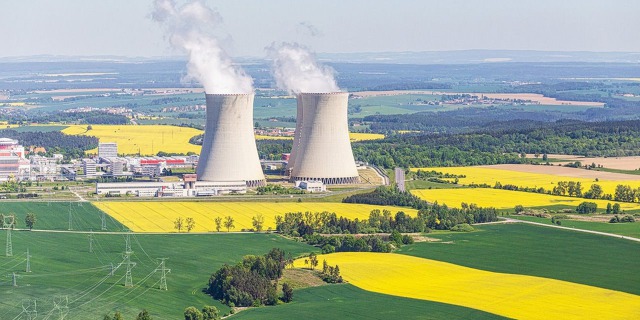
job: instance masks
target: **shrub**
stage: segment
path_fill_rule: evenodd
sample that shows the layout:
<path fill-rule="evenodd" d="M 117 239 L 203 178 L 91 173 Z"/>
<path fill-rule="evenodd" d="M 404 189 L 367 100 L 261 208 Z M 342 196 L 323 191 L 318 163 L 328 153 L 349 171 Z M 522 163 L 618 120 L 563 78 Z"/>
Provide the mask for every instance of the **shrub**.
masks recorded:
<path fill-rule="evenodd" d="M 450 229 L 451 231 L 460 232 L 469 232 L 474 231 L 474 228 L 470 225 L 466 223 L 462 223 L 464 224 L 458 224 L 453 227 Z"/>
<path fill-rule="evenodd" d="M 586 214 L 595 213 L 597 209 L 597 204 L 593 202 L 583 202 L 579 204 L 576 209 L 576 212 L 580 214 Z"/>

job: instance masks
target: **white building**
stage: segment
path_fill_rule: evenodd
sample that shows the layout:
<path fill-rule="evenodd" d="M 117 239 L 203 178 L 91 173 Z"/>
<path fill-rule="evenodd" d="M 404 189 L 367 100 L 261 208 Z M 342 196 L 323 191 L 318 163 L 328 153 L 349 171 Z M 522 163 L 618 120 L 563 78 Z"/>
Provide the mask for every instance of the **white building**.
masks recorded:
<path fill-rule="evenodd" d="M 326 185 L 321 181 L 296 181 L 296 187 L 297 187 L 310 193 L 325 192 L 326 192 Z"/>
<path fill-rule="evenodd" d="M 101 158 L 117 157 L 118 156 L 117 149 L 117 143 L 113 142 L 109 142 L 105 143 L 99 143 L 98 150 L 98 156 Z"/>
<path fill-rule="evenodd" d="M 29 177 L 31 167 L 29 161 L 25 157 L 25 150 L 23 146 L 19 144 L 17 140 L 6 138 L 0 138 L 0 181 L 6 181 L 10 179 L 15 179 L 19 180 L 28 179 Z"/>
<path fill-rule="evenodd" d="M 96 176 L 96 162 L 92 159 L 90 159 L 86 158 L 82 160 L 82 166 L 84 171 L 84 175 L 88 177 L 92 176 Z"/>
<path fill-rule="evenodd" d="M 100 195 L 128 195 L 142 197 L 183 197 L 212 196 L 232 193 L 245 194 L 247 189 L 245 181 L 223 182 L 217 182 L 195 181 L 195 187 L 191 188 L 182 181 L 178 182 L 135 182 L 113 183 L 96 183 L 96 193 Z"/>

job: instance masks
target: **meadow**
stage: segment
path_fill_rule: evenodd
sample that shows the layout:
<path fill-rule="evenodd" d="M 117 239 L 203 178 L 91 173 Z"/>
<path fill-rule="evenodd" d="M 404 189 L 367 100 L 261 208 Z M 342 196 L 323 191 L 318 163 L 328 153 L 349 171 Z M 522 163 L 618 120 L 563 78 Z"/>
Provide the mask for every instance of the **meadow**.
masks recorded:
<path fill-rule="evenodd" d="M 562 219 L 560 224 L 564 227 L 596 231 L 615 234 L 632 237 L 640 238 L 640 223 L 607 223 L 590 221 L 586 221 L 567 219 Z M 541 223 L 552 225 L 552 222 L 550 218 L 543 218 L 531 216 L 516 215 L 510 216 L 510 218 Z"/>
<path fill-rule="evenodd" d="M 562 318 L 580 319 L 591 318 L 624 319 L 637 315 L 640 311 L 640 296 L 622 292 L 540 277 L 484 271 L 439 261 L 405 255 L 362 252 L 342 252 L 317 257 L 319 261 L 325 260 L 331 265 L 339 265 L 343 278 L 352 284 L 365 290 L 398 296 L 434 301 L 463 306 L 517 319 Z M 297 259 L 294 265 L 300 268 L 304 267 L 303 259 Z M 601 303 L 606 300 L 606 304 Z"/>
<path fill-rule="evenodd" d="M 363 290 L 350 284 L 338 284 L 295 290 L 293 302 L 272 307 L 249 309 L 236 314 L 230 319 L 337 319 L 344 318 L 348 315 L 348 319 L 423 319 L 427 320 L 444 319 L 507 319 L 503 317 L 478 310 L 447 304 L 430 301 L 406 298 L 377 293 Z"/>
<path fill-rule="evenodd" d="M 571 181 L 580 182 L 583 188 L 583 192 L 587 191 L 593 183 L 600 185 L 605 193 L 614 194 L 617 184 L 629 185 L 634 189 L 640 187 L 640 179 L 634 180 L 601 180 L 597 181 L 592 178 L 585 178 L 538 173 L 524 172 L 509 170 L 496 169 L 484 167 L 439 167 L 437 168 L 412 168 L 411 171 L 424 170 L 429 171 L 434 170 L 440 172 L 467 176 L 463 178 L 459 178 L 459 184 L 467 185 L 472 184 L 487 184 L 493 187 L 498 181 L 503 185 L 510 184 L 522 187 L 533 187 L 537 188 L 541 187 L 546 190 L 551 191 L 558 181 Z"/>
<path fill-rule="evenodd" d="M 275 229 L 275 216 L 290 212 L 334 212 L 338 215 L 352 219 L 367 219 L 371 211 L 375 209 L 388 209 L 394 214 L 398 211 L 402 211 L 414 217 L 417 213 L 416 209 L 358 204 L 352 204 L 321 202 L 281 202 L 277 203 L 257 202 L 124 202 L 115 202 L 107 201 L 92 203 L 98 208 L 104 211 L 131 230 L 137 232 L 178 232 L 174 227 L 174 221 L 180 217 L 184 219 L 189 217 L 195 219 L 195 227 L 192 232 L 209 232 L 216 231 L 214 219 L 217 217 L 224 218 L 231 215 L 234 219 L 234 226 L 229 231 L 237 231 L 253 229 L 252 218 L 262 213 L 264 220 L 264 230 Z M 227 231 L 223 225 L 220 231 Z"/>
<path fill-rule="evenodd" d="M 93 252 L 89 252 L 89 235 L 85 233 L 13 231 L 12 235 L 13 257 L 0 256 L 0 272 L 4 275 L 14 273 L 18 274 L 17 287 L 12 286 L 10 277 L 3 276 L 0 282 L 0 319 L 19 319 L 22 315 L 22 302 L 26 299 L 36 299 L 39 318 L 59 319 L 58 311 L 54 309 L 53 299 L 67 298 L 68 315 L 65 319 L 102 319 L 105 314 L 121 311 L 125 319 L 133 319 L 141 309 L 146 308 L 154 319 L 180 319 L 185 308 L 192 305 L 201 308 L 205 305 L 214 305 L 227 314 L 229 309 L 202 292 L 211 274 L 224 264 L 235 264 L 246 254 L 263 254 L 276 246 L 295 256 L 315 249 L 302 243 L 287 240 L 277 235 L 259 234 L 219 234 L 197 235 L 193 234 L 149 235 L 134 234 L 130 235 L 132 252 L 131 261 L 137 264 L 132 269 L 133 288 L 124 287 L 126 265 L 121 266 L 110 276 L 111 264 L 117 265 L 122 262 L 125 249 L 125 234 L 93 234 Z M 167 258 L 165 267 L 172 270 L 167 276 L 167 291 L 159 290 L 160 272 L 153 272 L 159 265 L 157 258 Z M 25 273 L 26 249 L 30 252 L 31 273 Z M 0 231 L 3 239 L 5 231 Z"/>
<path fill-rule="evenodd" d="M 49 202 L 5 201 L 0 204 L 0 213 L 6 216 L 15 214 L 16 228 L 26 228 L 25 221 L 25 217 L 27 213 L 34 213 L 36 217 L 36 222 L 33 229 L 56 230 L 69 230 L 82 231 L 100 231 L 102 226 L 102 217 L 105 216 L 105 221 L 106 231 L 124 231 L 124 226 L 88 202 Z"/>
<path fill-rule="evenodd" d="M 437 202 L 440 204 L 446 204 L 451 207 L 460 207 L 462 202 L 466 202 L 467 204 L 474 203 L 482 207 L 494 207 L 498 209 L 513 209 L 517 205 L 522 205 L 527 208 L 544 207 L 554 206 L 558 208 L 564 207 L 574 209 L 581 203 L 585 201 L 594 202 L 597 204 L 599 211 L 604 211 L 609 203 L 613 204 L 618 203 L 622 210 L 640 210 L 640 203 L 617 202 L 615 201 L 588 199 L 573 197 L 552 195 L 527 192 L 488 188 L 465 188 L 433 189 L 421 189 L 411 190 L 411 193 L 429 202 Z"/>
<path fill-rule="evenodd" d="M 517 223 L 476 226 L 477 232 L 453 232 L 428 234 L 429 237 L 441 240 L 440 242 L 423 242 L 401 247 L 397 253 L 441 261 L 477 269 L 495 272 L 526 275 L 560 280 L 640 295 L 640 278 L 634 274 L 640 265 L 639 243 L 618 238 L 554 228 Z"/>

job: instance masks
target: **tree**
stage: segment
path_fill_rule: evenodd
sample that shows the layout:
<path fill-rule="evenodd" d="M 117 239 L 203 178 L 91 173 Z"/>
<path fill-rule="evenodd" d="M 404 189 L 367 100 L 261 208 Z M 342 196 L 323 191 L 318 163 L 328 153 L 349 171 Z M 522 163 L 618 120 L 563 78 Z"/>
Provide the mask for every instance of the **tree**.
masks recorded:
<path fill-rule="evenodd" d="M 182 217 L 179 217 L 175 219 L 174 224 L 174 228 L 178 230 L 178 232 L 180 232 L 183 226 L 183 221 Z"/>
<path fill-rule="evenodd" d="M 25 223 L 29 230 L 33 230 L 32 229 L 37 220 L 35 214 L 33 213 L 27 213 L 25 217 Z"/>
<path fill-rule="evenodd" d="M 122 314 L 118 311 L 116 311 L 113 317 L 113 320 L 124 320 Z"/>
<path fill-rule="evenodd" d="M 188 307 L 187 307 L 184 312 L 184 319 L 187 320 L 203 320 L 203 315 L 201 311 L 196 308 L 192 306 Z"/>
<path fill-rule="evenodd" d="M 318 265 L 318 261 L 317 256 L 315 252 L 312 252 L 309 256 L 309 260 L 311 267 L 311 269 L 316 269 L 314 268 Z"/>
<path fill-rule="evenodd" d="M 576 209 L 576 212 L 580 214 L 584 214 L 595 213 L 597 209 L 597 204 L 593 202 L 583 202 L 579 204 Z"/>
<path fill-rule="evenodd" d="M 603 191 L 601 186 L 597 184 L 592 184 L 589 190 L 584 193 L 584 197 L 588 199 L 598 199 L 602 198 L 603 194 Z"/>
<path fill-rule="evenodd" d="M 216 231 L 219 232 L 220 232 L 222 222 L 222 218 L 221 217 L 217 217 L 213 220 L 215 221 Z"/>
<path fill-rule="evenodd" d="M 288 303 L 292 301 L 293 297 L 293 288 L 286 282 L 284 282 L 282 288 L 283 296 L 282 301 L 286 303 Z"/>
<path fill-rule="evenodd" d="M 113 319 L 109 314 L 105 314 L 105 317 L 104 315 L 103 320 L 113 320 Z"/>
<path fill-rule="evenodd" d="M 606 214 L 611 214 L 612 212 L 612 207 L 611 203 L 607 203 Z"/>
<path fill-rule="evenodd" d="M 146 309 L 143 309 L 138 315 L 136 318 L 136 320 L 152 320 L 152 317 L 151 317 Z"/>
<path fill-rule="evenodd" d="M 224 223 L 224 227 L 227 228 L 227 231 L 230 232 L 230 229 L 234 227 L 234 218 L 230 216 L 227 216 L 225 219 Z"/>
<path fill-rule="evenodd" d="M 258 232 L 262 231 L 264 223 L 264 218 L 262 214 L 258 214 L 252 218 L 252 223 L 256 231 Z"/>
<path fill-rule="evenodd" d="M 617 214 L 620 213 L 620 204 L 616 203 L 615 203 L 612 208 L 612 212 L 613 214 Z"/>
<path fill-rule="evenodd" d="M 524 207 L 521 205 L 516 205 L 515 208 L 515 213 L 518 214 L 524 211 Z"/>
<path fill-rule="evenodd" d="M 190 232 L 193 228 L 194 230 L 195 224 L 195 220 L 193 218 L 189 217 L 185 220 L 187 232 Z"/>
<path fill-rule="evenodd" d="M 219 314 L 219 310 L 214 306 L 204 306 L 202 310 L 203 320 L 216 320 L 220 319 Z"/>

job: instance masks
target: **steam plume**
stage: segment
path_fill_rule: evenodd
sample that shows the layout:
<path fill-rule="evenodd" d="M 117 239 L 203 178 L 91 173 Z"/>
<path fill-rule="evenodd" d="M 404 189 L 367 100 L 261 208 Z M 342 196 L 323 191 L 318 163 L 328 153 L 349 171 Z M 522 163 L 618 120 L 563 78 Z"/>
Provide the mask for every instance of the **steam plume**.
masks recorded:
<path fill-rule="evenodd" d="M 201 0 L 190 1 L 180 7 L 172 0 L 155 0 L 152 18 L 164 27 L 172 47 L 185 51 L 189 57 L 186 80 L 196 80 L 203 85 L 207 93 L 231 94 L 236 93 L 249 93 L 253 91 L 252 80 L 239 66 L 234 65 L 231 59 L 221 46 L 218 38 L 212 33 L 222 20 L 219 13 L 208 7 Z"/>
<path fill-rule="evenodd" d="M 315 57 L 307 48 L 295 43 L 285 43 L 277 44 L 275 43 L 266 48 L 273 63 L 273 72 L 278 88 L 285 90 L 291 93 L 299 93 L 304 92 L 317 93 L 336 92 L 340 90 L 334 77 L 334 70 L 330 67 L 321 65 L 317 62 Z"/>

